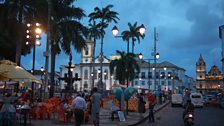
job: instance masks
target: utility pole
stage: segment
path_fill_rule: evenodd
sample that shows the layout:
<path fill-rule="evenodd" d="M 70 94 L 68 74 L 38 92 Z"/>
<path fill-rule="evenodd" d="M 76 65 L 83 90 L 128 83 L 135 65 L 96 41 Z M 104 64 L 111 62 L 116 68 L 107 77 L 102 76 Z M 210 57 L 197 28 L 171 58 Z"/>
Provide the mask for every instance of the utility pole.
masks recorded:
<path fill-rule="evenodd" d="M 156 75 L 155 77 L 156 73 L 156 53 L 157 55 L 156 46 L 157 38 L 156 27 L 154 27 L 154 54 L 153 52 L 154 60 L 154 68 L 155 66 L 154 75 L 154 90 L 159 89 L 157 88 L 156 87 Z"/>

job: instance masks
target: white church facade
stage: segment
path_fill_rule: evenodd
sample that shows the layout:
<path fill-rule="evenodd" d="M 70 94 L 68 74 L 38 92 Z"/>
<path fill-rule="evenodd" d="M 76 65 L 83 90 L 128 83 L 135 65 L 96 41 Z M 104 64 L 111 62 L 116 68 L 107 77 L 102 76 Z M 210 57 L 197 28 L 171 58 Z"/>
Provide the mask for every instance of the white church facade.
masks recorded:
<path fill-rule="evenodd" d="M 135 78 L 129 85 L 132 85 L 140 90 L 146 90 L 150 88 L 152 90 L 156 89 L 157 90 L 170 90 L 176 92 L 181 92 L 185 89 L 190 87 L 193 88 L 195 84 L 194 80 L 190 77 L 185 75 L 185 69 L 184 69 L 173 64 L 167 61 L 162 62 L 156 64 L 156 68 L 155 70 L 154 63 L 150 64 L 150 70 L 149 67 L 149 63 L 145 61 L 140 63 L 140 59 L 138 62 L 140 67 L 140 72 Z M 73 76 L 78 75 L 81 79 L 81 81 L 76 81 L 73 83 L 73 87 L 75 91 L 91 90 L 93 86 L 97 87 L 100 80 L 100 55 L 96 56 L 94 59 L 95 62 L 93 64 L 93 48 L 94 46 L 92 41 L 87 41 L 86 44 L 87 44 L 87 48 L 83 49 L 81 55 L 81 63 L 79 64 L 73 64 L 73 68 L 72 70 Z M 119 83 L 110 72 L 109 65 L 110 65 L 110 61 L 120 57 L 115 55 L 116 56 L 111 56 L 108 58 L 105 56 L 103 56 L 103 60 L 102 64 L 103 64 L 102 70 L 103 72 L 102 76 L 102 80 L 104 87 L 102 87 L 106 90 L 110 90 L 114 87 L 112 86 L 119 84 Z M 60 76 L 63 77 L 68 71 L 67 64 L 65 65 L 61 65 L 60 70 Z M 65 87 L 66 83 L 64 81 L 60 81 L 60 83 L 61 89 L 65 89 Z M 93 70 L 94 67 L 94 72 Z"/>

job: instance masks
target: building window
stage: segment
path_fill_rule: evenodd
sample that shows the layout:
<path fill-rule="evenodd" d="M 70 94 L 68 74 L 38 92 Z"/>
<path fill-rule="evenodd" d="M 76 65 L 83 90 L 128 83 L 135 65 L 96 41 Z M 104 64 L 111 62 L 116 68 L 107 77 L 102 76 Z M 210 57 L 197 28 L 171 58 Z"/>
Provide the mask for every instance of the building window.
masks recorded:
<path fill-rule="evenodd" d="M 161 72 L 161 78 L 164 78 L 165 80 L 165 72 Z"/>
<path fill-rule="evenodd" d="M 94 70 L 94 79 L 97 79 L 97 70 Z"/>
<path fill-rule="evenodd" d="M 139 75 L 138 74 L 140 73 L 136 72 L 135 74 L 135 78 L 139 78 Z"/>
<path fill-rule="evenodd" d="M 98 78 L 100 81 L 101 74 L 102 73 L 98 73 Z"/>
<path fill-rule="evenodd" d="M 200 75 L 200 78 L 202 78 L 202 75 Z"/>
<path fill-rule="evenodd" d="M 168 81 L 168 85 L 171 85 L 171 81 Z"/>
<path fill-rule="evenodd" d="M 148 78 L 150 78 L 151 80 L 152 76 L 152 72 L 148 72 Z"/>
<path fill-rule="evenodd" d="M 84 89 L 88 89 L 88 85 L 86 80 L 84 83 Z"/>
<path fill-rule="evenodd" d="M 143 72 L 142 71 L 141 76 L 142 79 L 145 78 L 145 72 Z"/>
<path fill-rule="evenodd" d="M 85 80 L 88 79 L 88 70 L 86 68 L 84 71 L 84 78 Z"/>
<path fill-rule="evenodd" d="M 202 90 L 202 84 L 201 84 L 199 86 Z"/>
<path fill-rule="evenodd" d="M 135 85 L 138 85 L 138 81 L 135 81 Z"/>
<path fill-rule="evenodd" d="M 159 72 L 156 72 L 156 79 L 159 79 Z"/>
<path fill-rule="evenodd" d="M 170 72 L 169 71 L 167 75 L 169 80 L 170 78 L 171 80 L 172 73 Z"/>
<path fill-rule="evenodd" d="M 144 86 L 145 85 L 145 81 L 142 81 L 141 84 L 142 85 Z"/>
<path fill-rule="evenodd" d="M 89 55 L 89 48 L 87 46 L 85 50 L 85 55 Z"/>
<path fill-rule="evenodd" d="M 75 89 L 77 92 L 78 88 L 78 84 L 75 84 Z"/>
<path fill-rule="evenodd" d="M 165 85 L 165 81 L 161 81 L 161 84 L 164 85 Z"/>
<path fill-rule="evenodd" d="M 105 70 L 104 73 L 104 79 L 107 80 L 108 80 L 108 70 Z"/>

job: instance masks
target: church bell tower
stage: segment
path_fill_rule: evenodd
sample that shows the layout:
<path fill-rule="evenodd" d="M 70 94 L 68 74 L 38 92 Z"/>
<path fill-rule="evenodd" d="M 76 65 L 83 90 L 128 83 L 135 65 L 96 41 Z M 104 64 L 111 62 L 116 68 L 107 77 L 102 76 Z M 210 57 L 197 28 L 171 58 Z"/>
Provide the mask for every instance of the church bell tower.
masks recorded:
<path fill-rule="evenodd" d="M 82 50 L 81 57 L 81 63 L 92 63 L 93 54 L 94 42 L 90 40 L 86 40 L 86 47 Z"/>
<path fill-rule="evenodd" d="M 203 57 L 202 59 L 202 55 L 201 54 L 196 64 L 196 88 L 197 92 L 203 93 L 204 91 L 203 89 L 207 88 L 205 86 L 206 72 L 206 62 L 205 64 Z"/>

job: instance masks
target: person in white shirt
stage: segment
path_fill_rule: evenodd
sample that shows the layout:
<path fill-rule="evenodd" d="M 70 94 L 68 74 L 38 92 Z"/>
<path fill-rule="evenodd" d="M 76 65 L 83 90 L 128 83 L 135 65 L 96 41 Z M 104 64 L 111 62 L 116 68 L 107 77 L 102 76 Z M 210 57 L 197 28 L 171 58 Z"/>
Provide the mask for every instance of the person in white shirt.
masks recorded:
<path fill-rule="evenodd" d="M 84 110 L 85 110 L 87 106 L 86 107 L 86 102 L 84 98 L 80 96 L 82 95 L 78 94 L 76 98 L 73 100 L 72 105 L 72 109 L 74 110 L 75 118 L 75 126 L 80 126 L 82 124 L 84 117 Z"/>

